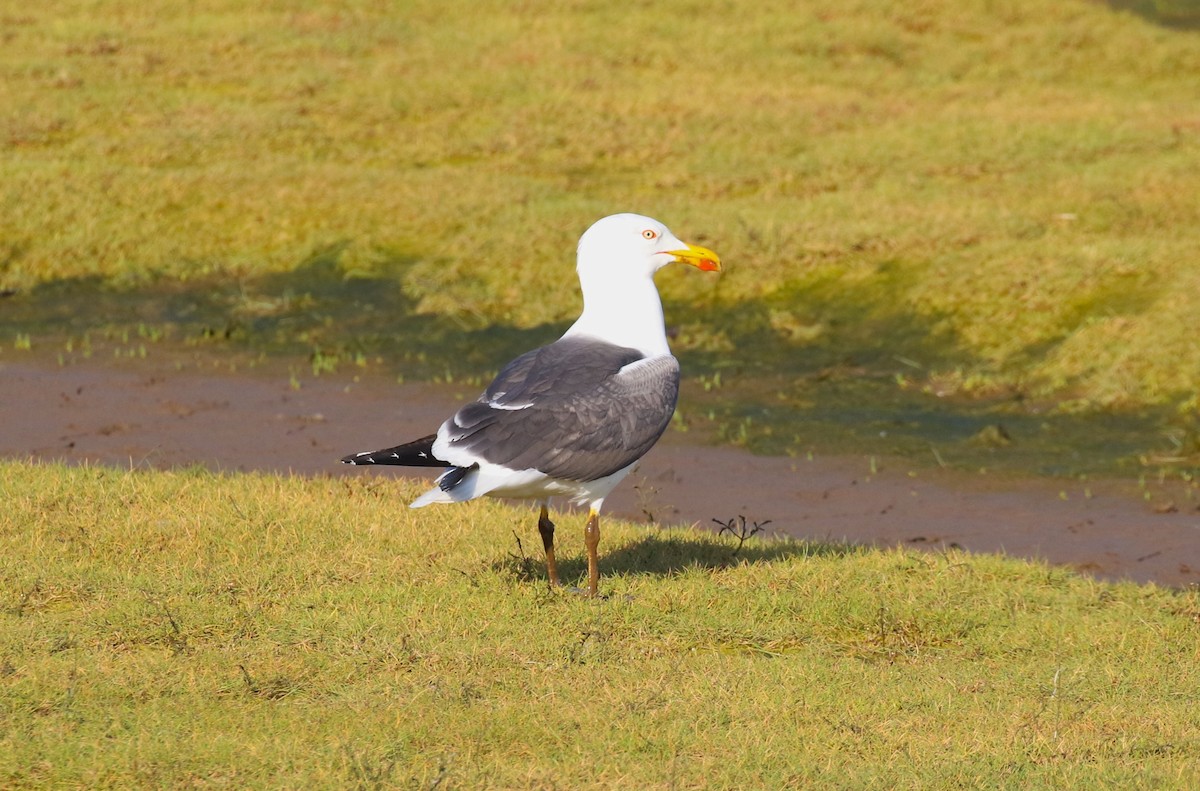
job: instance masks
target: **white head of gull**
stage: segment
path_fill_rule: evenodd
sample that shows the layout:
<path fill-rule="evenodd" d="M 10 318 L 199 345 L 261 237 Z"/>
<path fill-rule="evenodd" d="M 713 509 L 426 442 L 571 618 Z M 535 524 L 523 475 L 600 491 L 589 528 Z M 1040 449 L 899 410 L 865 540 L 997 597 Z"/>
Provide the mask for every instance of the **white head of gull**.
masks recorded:
<path fill-rule="evenodd" d="M 581 236 L 577 253 L 577 269 L 584 300 L 584 311 L 565 336 L 588 335 L 622 346 L 638 349 L 648 356 L 669 354 L 661 302 L 653 277 L 663 267 L 674 262 L 688 263 L 706 271 L 719 270 L 719 259 L 711 251 L 682 242 L 661 222 L 637 214 L 616 214 L 597 221 Z"/>

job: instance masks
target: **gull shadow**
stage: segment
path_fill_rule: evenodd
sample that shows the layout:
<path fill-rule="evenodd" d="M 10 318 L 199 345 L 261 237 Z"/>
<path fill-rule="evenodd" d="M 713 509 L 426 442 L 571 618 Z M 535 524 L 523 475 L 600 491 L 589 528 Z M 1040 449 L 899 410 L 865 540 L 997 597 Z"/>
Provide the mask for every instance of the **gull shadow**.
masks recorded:
<path fill-rule="evenodd" d="M 609 575 L 636 576 L 643 575 L 670 576 L 692 569 L 719 570 L 743 564 L 766 564 L 806 558 L 837 558 L 857 555 L 867 551 L 869 547 L 846 543 L 800 541 L 783 537 L 749 541 L 739 547 L 735 540 L 722 540 L 704 533 L 665 529 L 649 533 L 606 552 L 600 551 L 600 567 L 602 578 Z M 513 575 L 522 580 L 546 580 L 546 575 L 540 541 L 536 547 L 522 543 L 517 550 L 490 564 L 493 570 Z M 558 556 L 559 575 L 568 586 L 587 577 L 586 556 L 580 555 Z"/>

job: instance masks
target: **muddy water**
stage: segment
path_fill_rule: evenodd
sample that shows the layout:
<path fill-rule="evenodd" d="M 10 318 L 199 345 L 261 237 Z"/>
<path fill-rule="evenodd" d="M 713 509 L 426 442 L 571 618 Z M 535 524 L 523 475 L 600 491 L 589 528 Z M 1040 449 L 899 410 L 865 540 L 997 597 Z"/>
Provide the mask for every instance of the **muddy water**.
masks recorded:
<path fill-rule="evenodd" d="M 770 520 L 769 533 L 816 540 L 839 540 L 932 549 L 955 546 L 969 550 L 1043 559 L 1103 578 L 1184 586 L 1200 583 L 1200 510 L 1187 489 L 1143 484 L 1038 478 L 1022 479 L 914 468 L 908 461 L 862 456 L 770 457 L 733 448 L 698 445 L 692 435 L 671 432 L 606 503 L 606 511 L 636 520 L 707 527 L 739 515 L 752 522 Z M 12 361 L 0 362 L 0 454 L 11 457 L 167 468 L 195 463 L 222 470 L 262 470 L 335 475 L 406 474 L 430 478 L 436 472 L 354 469 L 336 463 L 340 455 L 410 439 L 431 432 L 462 400 L 475 397 L 477 388 L 396 384 L 385 379 L 337 374 L 304 379 L 298 390 L 285 372 L 230 375 L 144 363 L 124 368 L 85 363 L 64 366 Z"/>
<path fill-rule="evenodd" d="M 1176 402 L 1135 409 L 1104 410 L 1035 397 L 1036 390 L 995 385 L 988 392 L 961 393 L 961 377 L 980 372 L 980 363 L 932 323 L 895 306 L 894 294 L 904 293 L 911 275 L 903 266 L 889 266 L 849 293 L 833 282 L 794 283 L 758 301 L 667 303 L 667 316 L 688 323 L 670 329 L 685 375 L 682 423 L 724 445 L 736 444 L 766 455 L 848 454 L 904 457 L 918 464 L 1022 474 L 1135 477 L 1160 467 L 1179 480 L 1200 478 L 1200 415 Z M 373 276 L 343 268 L 336 245 L 290 271 L 238 279 L 158 280 L 123 289 L 93 278 L 44 284 L 27 293 L 0 295 L 0 361 L 59 354 L 66 362 L 145 355 L 158 363 L 202 348 L 212 359 L 269 358 L 277 366 L 310 361 L 313 370 L 367 369 L 374 375 L 420 381 L 474 378 L 478 386 L 505 361 L 559 336 L 567 323 L 520 327 L 491 316 L 426 314 L 406 289 L 406 264 L 401 260 Z"/>

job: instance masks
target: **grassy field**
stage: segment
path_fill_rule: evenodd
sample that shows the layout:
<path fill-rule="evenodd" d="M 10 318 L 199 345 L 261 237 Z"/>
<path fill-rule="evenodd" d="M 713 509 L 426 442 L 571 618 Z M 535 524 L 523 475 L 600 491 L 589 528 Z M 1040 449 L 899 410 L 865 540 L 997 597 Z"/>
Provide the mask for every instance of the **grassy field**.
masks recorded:
<path fill-rule="evenodd" d="M 793 414 L 847 397 L 823 386 L 848 377 L 872 385 L 861 401 L 903 414 L 991 409 L 973 428 L 1011 416 L 1117 413 L 1153 423 L 1142 451 L 1200 459 L 1195 395 L 1200 368 L 1198 244 L 1200 125 L 1194 78 L 1200 71 L 1193 4 L 1150 3 L 1170 26 L 1090 0 L 979 2 L 757 4 L 753 12 L 731 3 L 445 3 L 196 2 L 158 6 L 120 1 L 1 6 L 0 289 L 15 293 L 4 301 L 5 351 L 106 326 L 273 346 L 279 339 L 330 360 L 426 354 L 436 372 L 456 366 L 456 343 L 410 335 L 428 325 L 507 339 L 552 337 L 580 306 L 570 269 L 574 241 L 594 218 L 616 210 L 637 210 L 664 218 L 682 237 L 717 248 L 730 267 L 720 281 L 663 273 L 677 347 L 695 375 L 772 379 L 758 391 L 726 391 L 731 403 L 758 415 L 751 439 L 779 405 Z M 401 311 L 357 312 L 355 280 Z M 104 308 L 124 294 L 127 319 Z"/>
<path fill-rule="evenodd" d="M 1196 728 L 1200 594 L 1097 582 L 1044 566 L 987 556 L 862 550 L 842 546 L 750 540 L 608 522 L 602 544 L 602 602 L 546 588 L 530 511 L 488 503 L 412 513 L 402 506 L 413 487 L 382 478 L 316 479 L 43 466 L 0 463 L 0 767 L 0 787 L 431 788 L 769 788 L 813 786 L 851 788 L 1194 788 L 1200 780 L 1200 733 Z M 568 582 L 585 574 L 580 518 L 563 518 L 560 563 Z"/>
<path fill-rule="evenodd" d="M 576 238 L 599 215 L 632 209 L 662 218 L 684 239 L 716 248 L 729 268 L 718 281 L 667 270 L 660 282 L 688 380 L 678 426 L 778 453 L 825 445 L 972 466 L 1172 473 L 1198 484 L 1200 179 L 1199 49 L 1189 2 L 1113 3 L 1158 11 L 1168 24 L 1090 0 L 887 3 L 569 2 L 243 2 L 239 1 L 0 3 L 0 362 L 34 354 L 70 361 L 196 351 L 222 359 L 288 358 L 317 374 L 351 363 L 417 377 L 480 381 L 512 354 L 555 336 L 580 308 L 570 264 Z M 527 787 L 1189 788 L 1199 786 L 1200 593 L 1097 583 L 1054 568 L 997 558 L 757 541 L 607 522 L 601 547 L 603 602 L 546 590 L 530 512 L 490 503 L 410 514 L 408 485 L 364 475 L 347 480 L 0 465 L 0 787 L 458 788 Z M 583 575 L 581 519 L 562 519 L 560 567 L 569 580 Z"/>

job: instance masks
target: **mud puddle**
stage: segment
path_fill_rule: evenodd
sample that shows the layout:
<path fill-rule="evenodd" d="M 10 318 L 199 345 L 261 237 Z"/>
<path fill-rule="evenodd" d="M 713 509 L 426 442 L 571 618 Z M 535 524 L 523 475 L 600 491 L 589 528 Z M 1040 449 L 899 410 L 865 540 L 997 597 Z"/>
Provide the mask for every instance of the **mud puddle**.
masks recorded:
<path fill-rule="evenodd" d="M 936 550 L 949 547 L 1043 559 L 1101 578 L 1184 586 L 1200 583 L 1200 507 L 1190 489 L 1166 484 L 1036 478 L 1025 479 L 913 468 L 909 461 L 861 456 L 767 457 L 734 448 L 697 445 L 690 435 L 672 431 L 605 503 L 606 512 L 635 520 L 715 528 L 714 521 L 743 516 L 750 522 L 770 520 L 769 533 L 813 540 L 838 540 Z M 221 470 L 259 470 L 331 475 L 400 474 L 431 478 L 434 472 L 354 469 L 337 463 L 339 456 L 429 434 L 462 400 L 475 397 L 477 388 L 393 383 L 383 377 L 332 374 L 297 382 L 285 372 L 234 375 L 175 369 L 145 361 L 118 366 L 0 361 L 0 400 L 6 418 L 0 426 L 0 453 L 7 457 L 161 468 L 198 464 Z"/>

